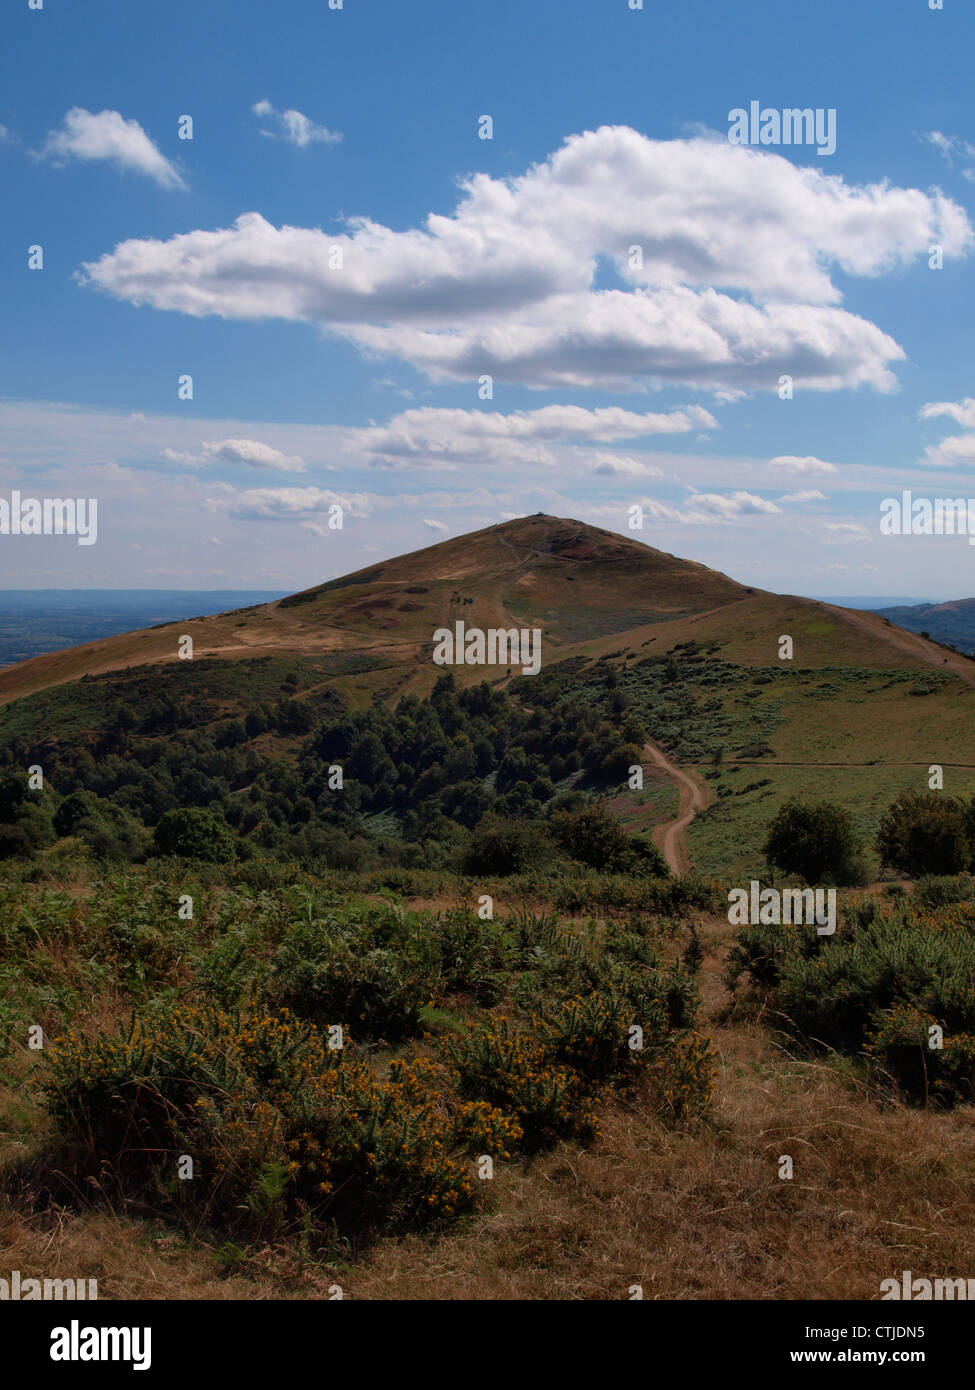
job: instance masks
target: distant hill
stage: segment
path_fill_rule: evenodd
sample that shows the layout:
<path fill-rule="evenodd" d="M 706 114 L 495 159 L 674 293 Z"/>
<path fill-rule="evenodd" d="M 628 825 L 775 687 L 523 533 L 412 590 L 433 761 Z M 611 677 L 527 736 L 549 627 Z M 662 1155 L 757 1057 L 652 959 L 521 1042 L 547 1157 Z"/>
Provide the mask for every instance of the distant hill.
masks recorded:
<path fill-rule="evenodd" d="M 885 610 L 892 607 L 908 607 L 935 602 L 934 600 L 901 596 L 833 596 L 815 595 L 811 597 L 819 601 L 857 610 L 874 611 Z"/>
<path fill-rule="evenodd" d="M 7 589 L 0 591 L 0 668 L 42 654 L 164 622 L 212 614 L 264 602 L 283 596 L 280 591 L 230 591 L 54 589 L 32 590 Z"/>
<path fill-rule="evenodd" d="M 881 616 L 914 633 L 925 633 L 938 642 L 970 654 L 975 654 L 975 597 L 939 603 L 922 603 L 909 606 L 899 605 L 879 610 Z"/>

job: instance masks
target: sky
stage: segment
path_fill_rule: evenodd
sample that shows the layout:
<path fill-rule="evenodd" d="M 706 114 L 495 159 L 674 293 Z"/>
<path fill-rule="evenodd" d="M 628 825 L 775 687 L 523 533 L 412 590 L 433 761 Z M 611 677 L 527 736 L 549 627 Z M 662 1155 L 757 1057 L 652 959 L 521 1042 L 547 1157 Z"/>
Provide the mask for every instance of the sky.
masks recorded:
<path fill-rule="evenodd" d="M 964 535 L 884 535 L 880 503 L 891 496 L 975 498 L 975 371 L 970 344 L 975 265 L 975 131 L 969 94 L 975 15 L 965 0 L 885 0 L 883 6 L 824 0 L 801 10 L 764 0 L 723 7 L 706 0 L 412 0 L 171 1 L 151 8 L 117 0 L 9 0 L 0 50 L 0 297 L 0 501 L 72 497 L 97 500 L 97 537 L 0 534 L 0 587 L 295 589 L 528 512 L 576 517 L 775 591 L 821 595 L 909 594 L 934 599 L 975 595 L 975 552 Z M 787 144 L 767 112 L 821 112 L 821 139 Z M 734 143 L 732 114 L 755 104 L 763 124 Z"/>

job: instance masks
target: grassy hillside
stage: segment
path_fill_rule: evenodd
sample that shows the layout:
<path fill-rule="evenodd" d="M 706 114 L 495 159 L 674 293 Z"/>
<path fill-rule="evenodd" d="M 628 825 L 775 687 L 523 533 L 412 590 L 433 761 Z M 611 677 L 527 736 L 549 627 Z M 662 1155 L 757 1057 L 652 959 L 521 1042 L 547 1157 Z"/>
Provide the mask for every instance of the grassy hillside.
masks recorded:
<path fill-rule="evenodd" d="M 945 806 L 975 843 L 975 756 L 969 750 L 975 664 L 876 616 L 747 589 L 719 574 L 579 523 L 532 516 L 374 566 L 275 603 L 61 652 L 0 672 L 0 1262 L 28 1270 L 46 1258 L 98 1278 L 101 1296 L 326 1298 L 337 1283 L 354 1298 L 627 1299 L 636 1283 L 648 1298 L 876 1298 L 881 1281 L 903 1267 L 961 1272 L 975 1231 L 975 1050 L 973 881 L 969 873 L 883 882 L 872 840 L 894 796 L 926 789 L 930 764 L 943 765 Z M 793 799 L 837 802 L 865 842 L 866 878 L 841 878 L 836 936 L 728 922 L 728 887 L 766 873 L 762 847 L 773 814 Z M 542 671 L 433 665 L 432 630 L 460 618 L 471 626 L 541 626 Z M 194 1182 L 176 1181 L 174 1164 L 192 1154 Z M 194 635 L 194 659 L 177 659 L 177 638 Z M 43 787 L 25 788 L 27 767 L 43 768 Z"/>
<path fill-rule="evenodd" d="M 829 789 L 871 837 L 883 806 L 902 790 L 923 787 L 932 762 L 946 766 L 953 793 L 969 795 L 975 757 L 967 752 L 975 663 L 878 616 L 749 589 L 709 569 L 582 523 L 538 515 L 509 522 L 374 565 L 273 603 L 102 641 L 46 656 L 0 671 L 0 763 L 44 762 L 56 792 L 86 786 L 135 810 L 149 831 L 173 795 L 258 831 L 252 809 L 241 819 L 241 797 L 260 810 L 268 797 L 307 806 L 307 740 L 323 720 L 429 695 L 443 670 L 431 661 L 433 631 L 461 619 L 470 627 L 541 627 L 542 673 L 530 679 L 495 667 L 451 667 L 458 690 L 484 683 L 507 690 L 519 708 L 566 706 L 615 728 L 617 746 L 651 740 L 706 787 L 712 806 L 690 826 L 692 861 L 712 872 L 739 871 L 756 862 L 768 819 L 790 795 Z M 418 809 L 411 773 L 391 782 L 385 799 L 357 773 L 368 794 L 352 818 L 335 816 L 336 800 L 313 793 L 312 820 L 370 841 L 401 844 L 404 815 Z M 589 762 L 582 790 L 610 795 L 615 814 L 650 831 L 675 810 L 677 788 L 654 792 L 655 814 L 643 815 L 640 797 Z M 549 778 L 553 789 L 536 804 L 540 812 L 577 786 L 584 758 L 577 763 L 551 762 L 536 749 L 528 782 Z M 475 759 L 482 790 L 466 793 L 469 805 L 491 802 L 504 749 L 486 726 L 496 749 Z M 135 789 L 178 748 L 186 768 L 160 793 Z M 185 634 L 194 638 L 193 660 L 178 660 L 177 644 Z M 278 809 L 293 854 L 297 827 Z M 784 635 L 793 641 L 792 659 L 778 656 Z M 441 798 L 441 812 L 454 821 L 460 812 Z M 418 761 L 416 771 L 447 757 L 444 753 Z M 329 756 L 352 754 L 340 739 Z M 93 771 L 84 758 L 108 759 Z"/>

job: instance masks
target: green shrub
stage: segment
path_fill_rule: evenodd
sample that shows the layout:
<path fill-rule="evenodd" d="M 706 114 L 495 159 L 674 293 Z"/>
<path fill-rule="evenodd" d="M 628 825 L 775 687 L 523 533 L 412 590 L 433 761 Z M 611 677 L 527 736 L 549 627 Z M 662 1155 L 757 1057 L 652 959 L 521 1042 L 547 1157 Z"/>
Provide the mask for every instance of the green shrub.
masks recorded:
<path fill-rule="evenodd" d="M 888 808 L 881 820 L 877 836 L 877 849 L 884 864 L 907 876 L 915 878 L 927 875 L 956 875 L 969 867 L 972 857 L 967 810 L 962 803 L 939 792 L 912 793 L 904 791 Z"/>
<path fill-rule="evenodd" d="M 900 1004 L 888 1011 L 879 1011 L 872 1018 L 865 1049 L 882 1071 L 888 1074 L 910 1099 L 920 1102 L 938 1101 L 948 1106 L 965 1103 L 970 1105 L 975 1098 L 975 1033 L 945 1033 L 940 1048 L 931 1048 L 932 1029 L 939 1021 L 911 1005 Z"/>
<path fill-rule="evenodd" d="M 268 989 L 271 1002 L 321 1026 L 342 1025 L 358 1037 L 396 1041 L 415 1035 L 419 1028 L 421 1008 L 430 995 L 431 983 L 412 964 L 387 947 L 369 945 L 360 937 L 351 939 L 329 923 L 314 922 L 297 924 L 274 956 Z"/>
<path fill-rule="evenodd" d="M 155 853 L 166 856 L 195 859 L 211 863 L 226 863 L 234 857 L 234 840 L 227 827 L 209 811 L 196 807 L 169 810 L 157 824 L 153 836 L 153 846 Z"/>
<path fill-rule="evenodd" d="M 517 820 L 500 820 L 492 816 L 480 822 L 471 833 L 464 848 L 461 860 L 462 871 L 466 874 L 504 876 L 524 871 L 539 858 L 541 845 L 539 825 Z"/>
<path fill-rule="evenodd" d="M 802 876 L 808 883 L 856 883 L 862 879 L 862 866 L 858 865 L 856 857 L 861 845 L 853 820 L 843 808 L 832 803 L 804 804 L 792 799 L 780 809 L 769 827 L 764 846 L 764 853 L 771 869 Z"/>

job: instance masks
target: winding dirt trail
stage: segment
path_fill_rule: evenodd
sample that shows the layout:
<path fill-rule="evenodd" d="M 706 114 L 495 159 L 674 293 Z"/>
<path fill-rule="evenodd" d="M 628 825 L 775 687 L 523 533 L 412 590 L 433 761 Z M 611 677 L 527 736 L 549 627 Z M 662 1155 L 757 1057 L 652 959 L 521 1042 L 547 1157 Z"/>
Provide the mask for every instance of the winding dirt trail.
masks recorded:
<path fill-rule="evenodd" d="M 655 744 L 648 742 L 643 749 L 644 757 L 653 762 L 678 784 L 680 795 L 678 818 L 655 827 L 654 838 L 673 873 L 679 875 L 690 871 L 690 861 L 685 832 L 695 815 L 707 805 L 710 798 L 706 789 L 669 759 Z"/>

